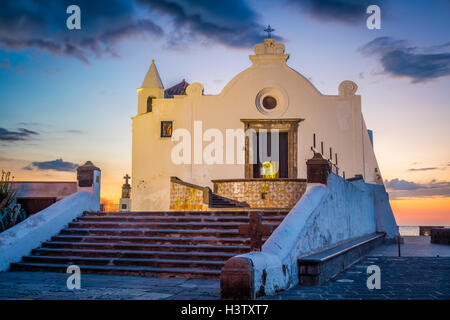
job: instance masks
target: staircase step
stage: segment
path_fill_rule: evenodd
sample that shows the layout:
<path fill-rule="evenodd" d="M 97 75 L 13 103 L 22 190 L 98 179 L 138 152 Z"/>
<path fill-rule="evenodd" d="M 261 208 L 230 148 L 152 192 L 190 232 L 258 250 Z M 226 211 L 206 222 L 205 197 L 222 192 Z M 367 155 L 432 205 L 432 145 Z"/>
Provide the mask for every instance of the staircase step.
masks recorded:
<path fill-rule="evenodd" d="M 230 199 L 215 197 L 215 206 L 227 208 L 207 211 L 184 211 L 114 212 L 86 212 L 80 217 L 69 223 L 68 227 L 62 230 L 39 248 L 32 250 L 30 255 L 23 257 L 22 262 L 11 264 L 11 270 L 44 271 L 65 272 L 68 266 L 74 264 L 79 266 L 84 273 L 194 278 L 219 279 L 221 269 L 227 260 L 236 255 L 249 252 L 250 239 L 239 234 L 239 226 L 249 223 L 249 212 L 261 212 L 264 223 L 277 227 L 287 214 L 288 210 L 245 210 L 229 209 L 229 207 L 244 205 Z"/>
<path fill-rule="evenodd" d="M 76 219 L 77 222 L 133 222 L 137 223 L 150 222 L 183 222 L 181 223 L 190 222 L 225 222 L 244 223 L 248 223 L 249 219 L 247 215 L 225 216 L 144 216 L 135 216 L 120 215 L 116 216 L 83 216 Z M 263 222 L 268 222 L 278 223 L 282 221 L 284 217 L 280 216 L 271 216 L 267 217 L 263 217 Z"/>
<path fill-rule="evenodd" d="M 208 270 L 192 268 L 188 269 L 182 268 L 160 268 L 144 267 L 102 266 L 82 265 L 78 265 L 80 268 L 82 273 L 90 273 L 120 275 L 138 276 L 157 277 L 167 277 L 190 278 L 213 279 L 219 279 L 220 275 L 220 270 Z M 11 263 L 11 270 L 18 271 L 45 271 L 66 273 L 68 265 L 62 264 L 52 264 L 30 263 L 19 262 L 21 263 Z"/>
<path fill-rule="evenodd" d="M 234 253 L 218 252 L 200 252 L 196 251 L 186 252 L 156 251 L 132 250 L 120 250 L 98 249 L 77 249 L 71 248 L 67 249 L 55 248 L 41 248 L 32 250 L 32 255 L 41 256 L 66 256 L 89 257 L 116 258 L 149 259 L 197 260 L 225 261 L 234 256 Z"/>
<path fill-rule="evenodd" d="M 238 230 L 219 230 L 211 229 L 193 230 L 171 229 L 119 229 L 113 228 L 109 229 L 89 228 L 67 228 L 62 230 L 61 229 L 61 234 L 72 235 L 107 235 L 130 236 L 159 236 L 182 237 L 187 236 L 191 237 L 200 236 L 213 236 L 218 238 L 225 237 L 238 237 L 239 235 Z"/>
<path fill-rule="evenodd" d="M 52 237 L 52 241 L 87 242 L 96 242 L 123 243 L 127 244 L 131 243 L 136 244 L 174 244 L 195 245 L 199 244 L 216 245 L 249 245 L 249 239 L 236 237 L 230 238 L 225 237 L 221 238 L 211 237 L 173 237 L 161 236 L 157 237 L 146 236 L 148 237 L 140 236 L 125 236 L 91 235 L 69 235 L 59 234 L 59 235 Z"/>
<path fill-rule="evenodd" d="M 238 230 L 241 223 L 223 222 L 219 223 L 215 222 L 90 222 L 80 221 L 78 222 L 73 222 L 69 223 L 69 228 L 115 229 L 166 229 L 197 230 L 201 231 L 206 230 Z M 270 223 L 275 229 L 277 225 Z"/>
<path fill-rule="evenodd" d="M 125 216 L 123 215 L 132 216 L 197 216 L 231 216 L 242 215 L 247 216 L 251 212 L 257 212 L 261 213 L 263 217 L 268 216 L 286 216 L 290 210 L 267 209 L 261 210 L 234 210 L 222 210 L 200 211 L 143 211 L 121 212 L 86 212 L 83 216 Z"/>
<path fill-rule="evenodd" d="M 133 243 L 117 243 L 97 242 L 99 243 L 91 242 L 76 242 L 54 241 L 51 241 L 43 243 L 43 248 L 68 249 L 79 249 L 102 250 L 122 250 L 145 251 L 161 251 L 182 252 L 190 252 L 194 251 L 201 252 L 228 252 L 236 254 L 249 252 L 250 248 L 249 246 L 241 245 L 214 245 L 200 244 L 190 245 L 168 244 L 155 244 Z"/>
<path fill-rule="evenodd" d="M 190 260 L 157 259 L 122 258 L 96 257 L 63 256 L 23 256 L 23 262 L 28 263 L 56 264 L 77 265 L 90 265 L 113 266 L 139 266 L 163 268 L 194 268 L 219 270 L 223 267 L 226 261 L 212 261 Z"/>

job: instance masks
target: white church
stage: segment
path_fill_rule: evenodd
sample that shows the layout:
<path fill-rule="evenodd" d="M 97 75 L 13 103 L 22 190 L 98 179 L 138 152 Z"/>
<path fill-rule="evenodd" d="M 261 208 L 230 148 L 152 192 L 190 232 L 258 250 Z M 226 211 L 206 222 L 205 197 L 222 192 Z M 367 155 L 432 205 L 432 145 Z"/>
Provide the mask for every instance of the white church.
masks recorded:
<path fill-rule="evenodd" d="M 184 81 L 169 89 L 165 89 L 153 60 L 138 93 L 138 108 L 136 116 L 132 118 L 132 173 L 131 210 L 207 210 L 214 207 L 292 208 L 305 191 L 307 171 L 306 161 L 318 153 L 328 160 L 334 173 L 346 179 L 361 178 L 372 184 L 383 184 L 373 147 L 371 132 L 366 128 L 361 105 L 361 96 L 356 94 L 357 86 L 353 81 L 342 81 L 337 88 L 338 95 L 323 95 L 302 75 L 287 65 L 289 54 L 285 53 L 285 45 L 269 38 L 254 46 L 254 54 L 249 56 L 252 65 L 237 75 L 216 95 L 204 95 L 202 83 L 189 84 Z M 276 159 L 260 155 L 277 154 Z M 272 139 L 276 135 L 276 144 Z"/>

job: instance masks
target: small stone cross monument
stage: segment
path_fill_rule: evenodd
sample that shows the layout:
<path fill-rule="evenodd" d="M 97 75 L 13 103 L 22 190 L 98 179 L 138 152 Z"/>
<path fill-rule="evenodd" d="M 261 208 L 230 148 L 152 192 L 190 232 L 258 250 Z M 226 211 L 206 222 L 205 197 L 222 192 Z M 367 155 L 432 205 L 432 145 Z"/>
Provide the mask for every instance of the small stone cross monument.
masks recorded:
<path fill-rule="evenodd" d="M 130 197 L 131 191 L 131 185 L 129 184 L 129 180 L 131 177 L 127 174 L 123 177 L 125 180 L 125 182 L 122 187 L 122 196 L 120 200 L 119 207 L 119 211 L 130 211 L 131 209 L 131 201 Z"/>
<path fill-rule="evenodd" d="M 249 225 L 239 225 L 239 233 L 244 236 L 250 236 L 250 243 L 251 251 L 261 251 L 262 243 L 262 238 L 270 235 L 273 229 L 271 225 L 262 224 L 262 217 L 260 213 L 256 212 L 249 213 Z"/>

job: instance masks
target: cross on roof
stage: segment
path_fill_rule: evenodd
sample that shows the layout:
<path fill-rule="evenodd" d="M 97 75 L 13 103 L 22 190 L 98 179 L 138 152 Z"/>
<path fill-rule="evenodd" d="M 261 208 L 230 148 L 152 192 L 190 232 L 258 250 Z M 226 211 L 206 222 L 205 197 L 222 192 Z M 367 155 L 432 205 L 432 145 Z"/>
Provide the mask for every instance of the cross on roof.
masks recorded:
<path fill-rule="evenodd" d="M 276 30 L 270 27 L 272 26 L 268 25 L 269 26 L 265 29 L 263 30 L 268 33 L 268 38 L 271 38 L 271 33 Z"/>
<path fill-rule="evenodd" d="M 250 243 L 251 251 L 261 251 L 262 243 L 262 238 L 270 235 L 273 229 L 271 225 L 262 224 L 262 217 L 260 213 L 256 212 L 251 212 L 253 213 L 249 213 L 249 225 L 239 225 L 239 234 L 250 237 Z"/>
<path fill-rule="evenodd" d="M 128 181 L 131 177 L 127 174 L 123 177 L 126 181 L 126 184 L 128 184 Z"/>

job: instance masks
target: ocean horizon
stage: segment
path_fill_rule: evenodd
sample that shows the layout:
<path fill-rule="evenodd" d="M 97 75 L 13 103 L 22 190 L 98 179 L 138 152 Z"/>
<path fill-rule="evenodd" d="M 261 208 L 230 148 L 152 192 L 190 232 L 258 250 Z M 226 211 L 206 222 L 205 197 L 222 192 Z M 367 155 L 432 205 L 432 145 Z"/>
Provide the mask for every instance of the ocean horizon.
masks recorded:
<path fill-rule="evenodd" d="M 401 236 L 419 236 L 420 234 L 420 225 L 400 225 L 399 228 L 399 232 Z M 450 228 L 450 226 L 446 225 L 442 226 L 443 225 L 427 225 L 427 227 L 433 227 L 431 226 Z"/>

